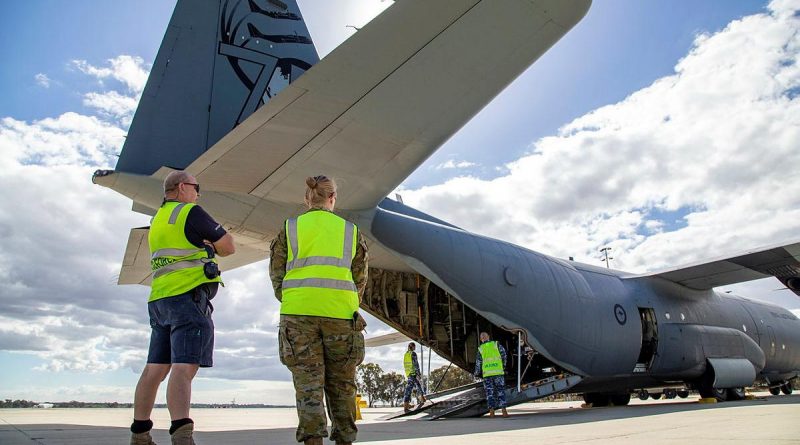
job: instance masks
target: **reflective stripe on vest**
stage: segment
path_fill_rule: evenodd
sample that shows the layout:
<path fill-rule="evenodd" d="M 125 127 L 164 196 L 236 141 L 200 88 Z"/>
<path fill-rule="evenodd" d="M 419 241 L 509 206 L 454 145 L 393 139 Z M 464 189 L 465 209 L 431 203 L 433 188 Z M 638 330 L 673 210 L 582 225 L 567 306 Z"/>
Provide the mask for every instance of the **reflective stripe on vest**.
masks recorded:
<path fill-rule="evenodd" d="M 411 376 L 409 375 L 415 374 L 413 366 L 412 351 L 407 351 L 404 356 L 404 368 L 406 377 Z"/>
<path fill-rule="evenodd" d="M 153 218 L 148 236 L 149 245 L 151 254 L 151 268 L 153 272 L 153 279 L 149 301 L 153 301 L 163 298 L 183 294 L 206 282 L 221 282 L 220 278 L 208 279 L 203 272 L 204 263 L 210 261 L 217 261 L 208 259 L 206 251 L 190 243 L 185 235 L 186 220 L 190 211 L 196 205 L 191 203 L 165 202 Z"/>
<path fill-rule="evenodd" d="M 482 360 L 482 377 L 488 377 L 495 376 L 504 374 L 502 359 L 496 340 L 483 343 L 479 347 Z"/>
<path fill-rule="evenodd" d="M 355 225 L 330 212 L 319 210 L 313 210 L 298 217 L 287 220 L 285 224 L 287 243 L 287 257 L 286 272 L 281 287 L 281 314 L 318 316 L 342 319 L 351 319 L 358 308 L 358 294 L 352 278 L 351 266 L 355 253 L 357 230 Z"/>

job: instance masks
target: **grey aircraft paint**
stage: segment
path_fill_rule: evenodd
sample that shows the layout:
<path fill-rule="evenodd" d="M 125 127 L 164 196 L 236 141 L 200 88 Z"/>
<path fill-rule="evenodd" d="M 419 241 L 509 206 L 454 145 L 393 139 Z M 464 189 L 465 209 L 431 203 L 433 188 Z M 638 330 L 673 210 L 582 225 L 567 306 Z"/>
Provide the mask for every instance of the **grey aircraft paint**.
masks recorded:
<path fill-rule="evenodd" d="M 369 236 L 400 256 L 415 270 L 503 329 L 524 332 L 527 343 L 565 370 L 586 377 L 573 391 L 620 391 L 672 382 L 697 382 L 711 370 L 708 359 L 735 359 L 731 368 L 715 369 L 717 379 L 728 378 L 735 380 L 738 374 L 753 375 L 745 386 L 752 384 L 756 373 L 761 381 L 778 382 L 794 377 L 800 367 L 800 320 L 785 308 L 711 290 L 698 291 L 655 277 L 637 277 L 622 272 L 554 258 L 508 243 L 470 233 L 438 221 L 393 201 L 387 200 L 372 215 L 363 215 L 360 227 L 369 227 Z M 658 345 L 643 367 L 637 365 L 643 344 L 641 310 L 651 309 L 655 315 Z M 404 332 L 414 339 L 414 332 Z"/>
<path fill-rule="evenodd" d="M 475 360 L 478 331 L 487 330 L 510 350 L 509 383 L 517 381 L 517 365 L 525 365 L 519 380 L 528 385 L 566 372 L 582 377 L 559 389 L 593 396 L 628 395 L 630 390 L 684 384 L 723 397 L 726 388 L 738 388 L 763 380 L 775 388 L 796 377 L 800 368 L 800 319 L 780 307 L 714 291 L 693 289 L 660 276 L 639 276 L 554 258 L 505 242 L 474 234 L 387 198 L 377 208 L 342 214 L 357 223 L 373 244 L 390 253 L 403 270 L 373 268 L 362 308 L 471 373 Z M 96 172 L 94 181 L 134 198 L 134 208 L 149 212 L 161 199 L 157 178 L 149 176 L 163 166 L 185 168 L 273 96 L 319 60 L 296 3 L 284 0 L 193 0 L 177 4 L 115 170 Z M 287 212 L 297 205 L 269 202 L 248 194 L 210 192 L 204 193 L 204 205 L 213 215 L 244 206 L 263 207 L 267 213 Z M 251 218 L 267 215 L 249 210 L 231 231 L 268 239 L 262 223 Z M 797 261 L 775 273 L 785 283 L 797 283 L 800 268 Z M 516 354 L 518 334 L 524 342 L 524 354 Z"/>
<path fill-rule="evenodd" d="M 295 1 L 270 0 L 195 0 L 178 2 L 158 53 L 117 164 L 116 171 L 150 175 L 163 166 L 183 169 L 292 81 L 320 60 Z"/>

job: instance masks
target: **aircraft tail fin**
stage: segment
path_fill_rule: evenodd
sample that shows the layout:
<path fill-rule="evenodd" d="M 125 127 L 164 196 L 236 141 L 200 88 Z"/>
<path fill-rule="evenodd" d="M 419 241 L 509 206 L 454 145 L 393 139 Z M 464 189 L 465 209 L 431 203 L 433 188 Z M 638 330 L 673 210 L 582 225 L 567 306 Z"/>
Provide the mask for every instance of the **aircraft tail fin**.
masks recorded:
<path fill-rule="evenodd" d="M 162 166 L 183 169 L 276 94 L 319 60 L 317 53 L 295 0 L 179 0 L 174 11 L 131 125 L 115 170 L 151 176 Z"/>

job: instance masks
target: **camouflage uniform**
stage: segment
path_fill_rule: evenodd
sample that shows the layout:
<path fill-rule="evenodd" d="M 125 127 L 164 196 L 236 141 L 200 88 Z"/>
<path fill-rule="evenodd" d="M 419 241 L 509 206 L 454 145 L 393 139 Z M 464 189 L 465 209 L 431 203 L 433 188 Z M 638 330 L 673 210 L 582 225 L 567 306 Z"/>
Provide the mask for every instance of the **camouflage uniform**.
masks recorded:
<path fill-rule="evenodd" d="M 327 437 L 327 421 L 323 407 L 323 392 L 327 400 L 327 411 L 332 423 L 330 439 L 339 442 L 352 442 L 356 440 L 357 429 L 355 421 L 356 368 L 364 359 L 364 338 L 362 332 L 366 325 L 362 317 L 352 320 L 293 315 L 281 315 L 279 331 L 279 351 L 281 362 L 292 371 L 299 422 L 295 438 L 299 442 L 315 437 Z M 288 251 L 285 231 L 283 227 L 271 244 L 270 274 L 277 300 L 282 298 L 281 288 L 286 266 Z M 356 253 L 351 266 L 353 278 L 361 300 L 367 282 L 368 258 L 366 242 L 359 230 Z"/>

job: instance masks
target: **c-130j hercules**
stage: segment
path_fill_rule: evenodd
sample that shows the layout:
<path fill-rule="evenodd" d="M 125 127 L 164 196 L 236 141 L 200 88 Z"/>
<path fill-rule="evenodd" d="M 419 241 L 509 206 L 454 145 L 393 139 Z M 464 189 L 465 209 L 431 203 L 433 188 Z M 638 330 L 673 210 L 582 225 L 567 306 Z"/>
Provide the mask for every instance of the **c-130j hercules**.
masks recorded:
<path fill-rule="evenodd" d="M 320 61 L 295 0 L 179 0 L 160 48 L 116 168 L 95 173 L 93 181 L 133 199 L 133 211 L 153 215 L 162 202 L 161 179 L 172 167 L 191 171 L 203 186 L 202 205 L 235 236 L 238 254 L 221 260 L 223 271 L 268 257 L 268 244 L 285 219 L 300 212 L 305 177 L 322 173 L 339 180 L 338 213 L 357 223 L 370 242 L 370 283 L 360 307 L 467 371 L 474 366 L 479 331 L 487 331 L 509 349 L 509 399 L 513 404 L 556 392 L 580 393 L 595 405 L 628 403 L 631 392 L 651 388 L 693 388 L 705 397 L 743 398 L 743 388 L 760 381 L 788 393 L 800 367 L 800 320 L 784 308 L 714 291 L 714 287 L 773 275 L 800 295 L 800 242 L 777 246 L 664 272 L 636 275 L 552 257 L 467 231 L 384 197 L 487 103 L 579 21 L 589 8 L 590 0 L 538 0 L 398 1 Z M 120 284 L 149 284 L 150 272 L 147 228 L 132 229 L 119 280 Z M 486 405 L 461 401 L 439 415 L 481 415 Z"/>

